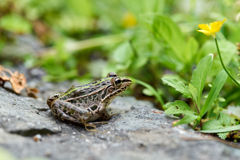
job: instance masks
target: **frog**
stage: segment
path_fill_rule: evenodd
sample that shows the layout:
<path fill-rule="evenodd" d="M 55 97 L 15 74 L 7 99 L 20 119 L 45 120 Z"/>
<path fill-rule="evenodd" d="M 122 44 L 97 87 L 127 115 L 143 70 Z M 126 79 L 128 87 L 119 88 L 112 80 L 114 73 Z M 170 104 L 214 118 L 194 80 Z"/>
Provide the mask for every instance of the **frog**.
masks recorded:
<path fill-rule="evenodd" d="M 101 79 L 84 85 L 74 85 L 65 92 L 59 92 L 52 95 L 47 98 L 47 104 L 51 110 L 52 114 L 59 120 L 68 122 L 78 124 L 84 125 L 86 130 L 91 131 L 96 131 L 96 124 L 108 123 L 106 122 L 111 119 L 111 117 L 116 114 L 112 114 L 108 113 L 107 109 L 112 101 L 119 95 L 128 89 L 132 83 L 131 79 L 127 78 L 121 78 L 114 72 L 107 73 L 107 77 Z"/>

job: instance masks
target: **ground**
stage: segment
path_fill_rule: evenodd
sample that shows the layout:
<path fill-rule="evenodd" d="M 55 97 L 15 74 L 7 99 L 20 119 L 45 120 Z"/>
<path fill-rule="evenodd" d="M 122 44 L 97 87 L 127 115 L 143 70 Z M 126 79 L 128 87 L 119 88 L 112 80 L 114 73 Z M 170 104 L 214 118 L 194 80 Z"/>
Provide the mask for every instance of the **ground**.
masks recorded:
<path fill-rule="evenodd" d="M 0 159 L 34 159 L 71 160 L 75 159 L 92 160 L 98 159 L 113 160 L 155 159 L 168 160 L 182 159 L 187 160 L 205 160 L 240 159 L 240 151 L 238 143 L 225 143 L 209 136 L 192 131 L 187 125 L 172 127 L 172 122 L 177 119 L 172 116 L 165 115 L 164 112 L 157 109 L 149 102 L 136 100 L 134 97 L 118 97 L 110 105 L 111 112 L 119 114 L 112 117 L 108 124 L 97 125 L 98 132 L 87 132 L 83 126 L 75 125 L 59 121 L 53 116 L 46 103 L 47 97 L 56 92 L 60 91 L 64 91 L 72 85 L 66 82 L 57 84 L 38 82 L 29 84 L 34 84 L 40 91 L 38 99 L 29 98 L 23 95 L 17 95 L 6 89 L 0 88 Z M 33 138 L 36 134 L 40 134 L 40 140 L 36 142 Z M 13 158 L 4 158 L 4 156 L 8 156 Z"/>

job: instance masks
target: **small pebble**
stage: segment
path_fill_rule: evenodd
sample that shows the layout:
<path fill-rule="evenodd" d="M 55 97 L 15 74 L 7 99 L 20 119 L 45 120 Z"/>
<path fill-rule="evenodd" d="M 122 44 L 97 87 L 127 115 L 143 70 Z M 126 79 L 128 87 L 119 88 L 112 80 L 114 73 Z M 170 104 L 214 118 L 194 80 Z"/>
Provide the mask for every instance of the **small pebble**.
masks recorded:
<path fill-rule="evenodd" d="M 33 139 L 35 142 L 42 141 L 42 136 L 40 134 L 36 134 L 33 138 Z"/>
<path fill-rule="evenodd" d="M 47 157 L 51 157 L 51 155 L 52 155 L 50 150 L 46 150 L 45 155 Z"/>

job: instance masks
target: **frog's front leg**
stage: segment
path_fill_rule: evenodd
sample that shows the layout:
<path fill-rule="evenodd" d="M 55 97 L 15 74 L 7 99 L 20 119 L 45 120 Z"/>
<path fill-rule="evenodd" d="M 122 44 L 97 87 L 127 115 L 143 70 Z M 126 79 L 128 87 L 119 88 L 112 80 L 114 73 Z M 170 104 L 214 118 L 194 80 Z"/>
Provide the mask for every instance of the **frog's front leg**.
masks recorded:
<path fill-rule="evenodd" d="M 118 113 L 113 114 L 109 114 L 106 109 L 108 107 L 104 107 L 102 104 L 99 109 L 99 112 L 101 115 L 100 119 L 105 120 L 110 120 L 112 117 L 113 116 L 117 114 Z"/>
<path fill-rule="evenodd" d="M 52 105 L 51 109 L 54 115 L 58 118 L 59 118 L 64 121 L 65 120 L 79 123 L 86 124 L 88 121 L 90 117 L 90 112 L 88 111 L 83 107 L 78 107 L 70 103 L 63 101 L 55 101 Z"/>

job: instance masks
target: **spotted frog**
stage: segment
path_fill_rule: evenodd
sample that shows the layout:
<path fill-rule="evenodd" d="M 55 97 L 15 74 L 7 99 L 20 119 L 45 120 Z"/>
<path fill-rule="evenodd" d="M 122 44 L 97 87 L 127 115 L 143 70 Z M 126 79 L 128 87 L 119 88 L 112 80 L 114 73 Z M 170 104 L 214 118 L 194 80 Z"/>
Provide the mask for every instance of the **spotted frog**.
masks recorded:
<path fill-rule="evenodd" d="M 116 73 L 110 72 L 107 77 L 100 80 L 83 85 L 77 86 L 73 86 L 64 93 L 57 93 L 47 98 L 47 103 L 53 114 L 57 118 L 63 121 L 67 121 L 79 124 L 83 124 L 87 130 L 93 131 L 87 127 L 89 126 L 95 128 L 92 130 L 97 130 L 95 124 L 108 123 L 105 121 L 101 121 L 97 122 L 95 121 L 99 119 L 104 120 L 109 120 L 113 116 L 108 113 L 106 109 L 116 96 L 128 89 L 131 84 L 131 80 L 127 78 L 122 78 L 118 77 Z"/>

